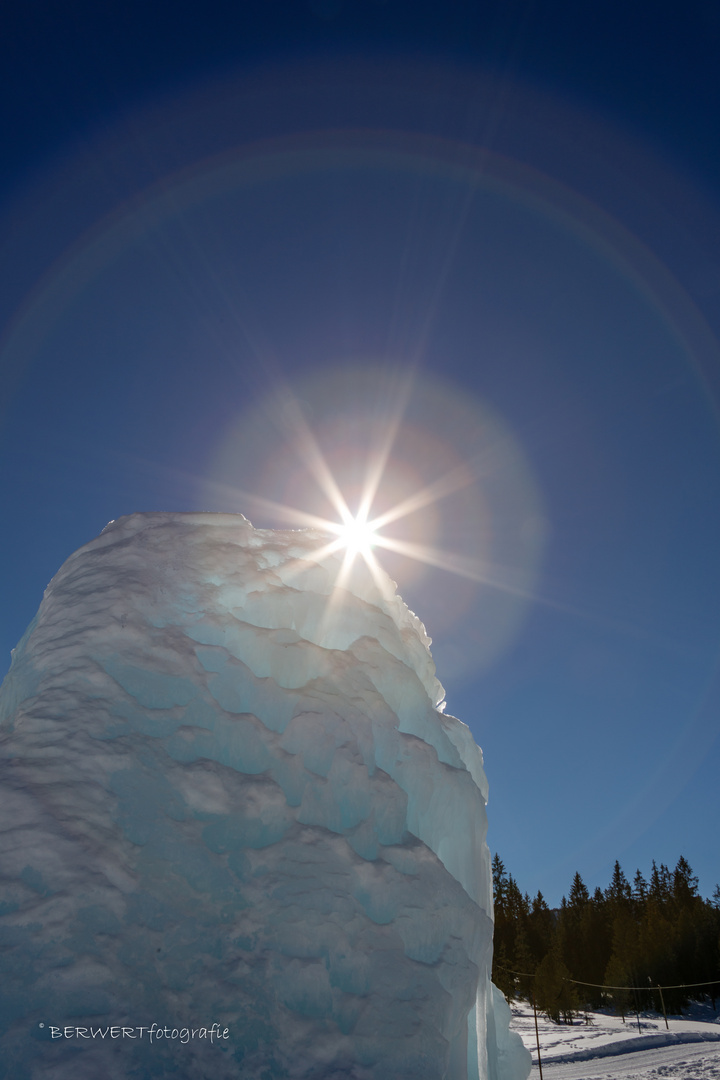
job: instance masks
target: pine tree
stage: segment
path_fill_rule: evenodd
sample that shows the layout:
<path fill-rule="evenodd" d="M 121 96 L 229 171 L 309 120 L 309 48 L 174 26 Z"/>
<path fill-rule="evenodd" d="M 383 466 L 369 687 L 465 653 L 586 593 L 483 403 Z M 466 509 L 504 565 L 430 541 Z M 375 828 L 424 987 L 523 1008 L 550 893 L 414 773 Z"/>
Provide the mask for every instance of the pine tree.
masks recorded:
<path fill-rule="evenodd" d="M 589 894 L 580 874 L 576 872 L 573 881 L 568 902 L 563 896 L 558 920 L 557 937 L 559 952 L 569 971 L 574 979 L 589 981 L 586 970 L 588 949 L 587 930 L 587 917 L 590 904 Z M 583 989 L 583 998 L 587 997 Z"/>
<path fill-rule="evenodd" d="M 604 980 L 606 991 L 612 1001 L 616 1012 L 620 1012 L 623 1022 L 629 1006 L 631 992 L 629 988 L 631 980 L 629 971 L 622 957 L 613 952 L 606 970 Z"/>
<path fill-rule="evenodd" d="M 514 999 L 516 992 L 516 977 L 510 972 L 510 963 L 504 943 L 495 943 L 493 950 L 492 981 L 501 991 L 509 1001 Z"/>
<path fill-rule="evenodd" d="M 518 995 L 526 1000 L 530 1000 L 532 994 L 536 964 L 533 958 L 528 942 L 526 926 L 521 924 L 516 935 L 515 952 L 516 971 L 520 973 L 516 982 Z"/>
<path fill-rule="evenodd" d="M 681 907 L 686 907 L 690 905 L 699 897 L 698 890 L 698 878 L 694 875 L 688 861 L 681 855 L 673 873 L 673 896 L 677 904 Z"/>
<path fill-rule="evenodd" d="M 530 970 L 534 970 L 540 962 L 547 954 L 553 946 L 556 931 L 555 918 L 548 906 L 541 892 L 539 890 L 532 902 L 527 922 L 527 941 L 532 959 L 533 966 Z"/>
<path fill-rule="evenodd" d="M 632 897 L 637 907 L 642 908 L 648 896 L 648 885 L 639 869 L 637 869 L 633 882 Z"/>
<path fill-rule="evenodd" d="M 552 949 L 538 966 L 535 979 L 535 995 L 537 1007 L 556 1023 L 572 1023 L 573 1015 L 578 1008 L 578 1000 L 576 990 L 570 979 L 570 974 L 557 951 Z"/>
<path fill-rule="evenodd" d="M 569 901 L 569 906 L 579 912 L 581 912 L 589 901 L 589 894 L 587 889 L 579 872 L 576 872 L 573 881 L 570 892 Z"/>
<path fill-rule="evenodd" d="M 575 977 L 596 985 L 584 987 L 584 995 L 589 1005 L 596 1008 L 602 1006 L 602 993 L 597 984 L 602 983 L 612 948 L 612 943 L 605 896 L 598 887 L 589 903 L 585 906 L 579 930 L 581 936 L 583 951 L 583 973 Z"/>
<path fill-rule="evenodd" d="M 678 929 L 677 916 L 669 886 L 670 874 L 662 864 L 659 870 L 653 865 L 649 895 L 639 927 L 641 960 L 643 981 L 649 978 L 652 985 L 670 986 L 681 982 L 678 967 Z M 665 1002 L 670 1012 L 682 1007 L 682 997 L 679 991 L 666 991 Z"/>
<path fill-rule="evenodd" d="M 609 902 L 614 905 L 627 905 L 631 899 L 632 895 L 631 889 L 626 877 L 620 866 L 619 862 L 616 860 L 610 885 L 606 891 L 606 897 Z"/>
<path fill-rule="evenodd" d="M 659 869 L 656 865 L 655 860 L 653 860 L 650 881 L 649 894 L 652 899 L 658 902 L 665 902 L 671 897 L 672 891 L 672 882 L 670 873 L 666 865 L 661 863 Z"/>
<path fill-rule="evenodd" d="M 508 874 L 500 857 L 496 854 L 493 860 L 494 910 L 495 921 L 494 942 L 493 980 L 508 998 L 513 998 L 517 990 L 517 976 L 513 973 L 520 970 L 517 955 L 517 939 L 524 931 L 529 909 L 529 899 L 523 896 L 514 878 Z"/>
<path fill-rule="evenodd" d="M 507 913 L 509 917 L 515 920 L 526 918 L 529 910 L 529 901 L 527 897 L 522 894 L 517 884 L 512 875 L 508 875 L 506 890 L 506 899 Z"/>
<path fill-rule="evenodd" d="M 507 875 L 504 863 L 496 852 L 492 862 L 493 891 L 496 916 L 498 911 L 504 911 L 506 901 Z"/>

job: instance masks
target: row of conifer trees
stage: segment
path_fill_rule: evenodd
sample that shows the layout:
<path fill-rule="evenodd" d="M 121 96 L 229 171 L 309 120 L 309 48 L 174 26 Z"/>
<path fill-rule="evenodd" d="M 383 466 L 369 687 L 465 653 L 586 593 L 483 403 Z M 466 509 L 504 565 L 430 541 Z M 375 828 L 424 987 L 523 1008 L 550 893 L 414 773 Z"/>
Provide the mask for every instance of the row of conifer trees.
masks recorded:
<path fill-rule="evenodd" d="M 538 1009 L 557 1022 L 570 1022 L 579 1010 L 613 1005 L 623 1016 L 628 1012 L 665 1007 L 668 1013 L 680 1013 L 690 1000 L 711 999 L 714 1007 L 720 996 L 720 886 L 716 886 L 712 900 L 701 898 L 697 878 L 682 855 L 673 871 L 654 862 L 648 882 L 638 869 L 631 885 L 617 861 L 608 887 L 590 894 L 579 873 L 575 874 L 569 896 L 563 897 L 560 908 L 551 910 L 540 892 L 533 900 L 521 891 L 497 854 L 493 861 L 495 920 L 493 980 L 508 998 L 535 999 Z"/>

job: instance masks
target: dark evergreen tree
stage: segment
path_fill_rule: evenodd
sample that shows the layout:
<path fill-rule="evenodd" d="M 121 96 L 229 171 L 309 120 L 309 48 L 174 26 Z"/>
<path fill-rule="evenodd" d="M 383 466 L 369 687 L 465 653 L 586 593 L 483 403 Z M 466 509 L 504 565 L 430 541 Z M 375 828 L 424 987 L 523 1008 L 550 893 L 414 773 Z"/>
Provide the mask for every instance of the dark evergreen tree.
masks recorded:
<path fill-rule="evenodd" d="M 672 890 L 671 885 L 671 876 L 667 866 L 661 863 L 659 869 L 656 865 L 655 860 L 653 860 L 650 881 L 649 896 L 657 902 L 665 902 L 670 898 Z"/>
<path fill-rule="evenodd" d="M 620 866 L 619 862 L 615 861 L 612 878 L 609 886 L 605 894 L 606 898 L 610 904 L 617 906 L 627 906 L 632 898 L 632 891 L 625 875 Z"/>
<path fill-rule="evenodd" d="M 493 950 L 492 981 L 501 991 L 509 1001 L 515 998 L 517 990 L 517 979 L 511 970 L 511 964 L 506 952 L 505 943 L 495 940 Z"/>
<path fill-rule="evenodd" d="M 534 975 L 537 965 L 533 957 L 528 940 L 527 925 L 521 922 L 516 936 L 515 947 L 515 959 L 517 975 L 515 991 L 519 997 L 527 1000 L 531 998 L 534 981 Z"/>
<path fill-rule="evenodd" d="M 504 864 L 496 852 L 492 864 L 494 903 L 494 937 L 492 979 L 496 986 L 511 1000 L 515 995 L 515 977 L 512 973 L 514 958 L 514 941 L 516 930 L 508 908 L 508 877 Z"/>
<path fill-rule="evenodd" d="M 673 896 L 677 904 L 681 907 L 689 907 L 698 897 L 698 878 L 694 875 L 688 861 L 681 855 L 673 873 Z"/>
<path fill-rule="evenodd" d="M 580 928 L 580 932 L 583 944 L 583 961 L 582 974 L 576 977 L 590 984 L 583 988 L 584 999 L 591 1008 L 599 1008 L 603 1003 L 601 990 L 599 986 L 603 981 L 610 955 L 612 946 L 606 902 L 602 891 L 598 888 L 590 901 L 585 906 Z"/>
<path fill-rule="evenodd" d="M 573 1017 L 578 1008 L 578 999 L 575 987 L 571 980 L 570 974 L 557 950 L 553 949 L 547 954 L 538 967 L 535 980 L 535 995 L 537 1007 L 556 1023 L 572 1023 Z"/>
<path fill-rule="evenodd" d="M 648 884 L 645 880 L 639 868 L 636 872 L 632 889 L 632 898 L 638 908 L 642 908 L 648 896 Z"/>
<path fill-rule="evenodd" d="M 493 981 L 510 1000 L 517 992 L 518 979 L 517 972 L 522 970 L 518 956 L 518 940 L 525 932 L 527 918 L 529 911 L 529 899 L 523 896 L 514 878 L 508 874 L 502 861 L 496 853 L 492 866 L 493 873 L 495 929 L 494 934 L 494 956 L 492 974 Z"/>
<path fill-rule="evenodd" d="M 569 906 L 578 912 L 582 912 L 585 906 L 589 901 L 589 894 L 587 889 L 579 872 L 576 872 L 573 881 L 570 892 L 569 901 Z"/>
<path fill-rule="evenodd" d="M 606 995 L 612 1003 L 615 1011 L 621 1015 L 623 1022 L 630 1006 L 631 994 L 629 988 L 631 984 L 630 972 L 622 957 L 613 953 L 608 963 L 604 978 Z"/>
<path fill-rule="evenodd" d="M 556 930 L 556 921 L 555 916 L 548 906 L 540 890 L 532 902 L 527 923 L 527 942 L 532 960 L 532 968 L 527 970 L 534 971 L 540 962 L 547 954 L 553 946 Z"/>
<path fill-rule="evenodd" d="M 588 916 L 591 902 L 588 891 L 579 872 L 575 873 L 568 902 L 563 896 L 558 919 L 557 938 L 559 952 L 572 977 L 577 980 L 590 981 L 587 973 L 590 925 Z M 582 1001 L 589 1002 L 589 996 L 584 986 L 577 991 Z"/>

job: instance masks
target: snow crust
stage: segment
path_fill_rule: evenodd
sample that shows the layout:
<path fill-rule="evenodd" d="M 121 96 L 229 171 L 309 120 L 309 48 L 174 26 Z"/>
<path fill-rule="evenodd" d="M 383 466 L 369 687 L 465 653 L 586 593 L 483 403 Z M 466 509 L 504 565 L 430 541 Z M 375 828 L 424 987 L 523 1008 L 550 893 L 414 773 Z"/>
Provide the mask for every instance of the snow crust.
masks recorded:
<path fill-rule="evenodd" d="M 625 1020 L 607 1011 L 590 1012 L 578 1017 L 573 1025 L 555 1024 L 542 1014 L 537 1017 L 544 1080 L 655 1080 L 659 1076 L 683 1080 L 720 1080 L 720 1017 L 709 1002 L 697 1003 L 683 1016 L 669 1016 L 667 1028 L 662 1014 L 643 1012 L 639 1018 L 630 1013 Z M 536 1037 L 532 1007 L 526 1002 L 513 1002 L 511 1028 L 520 1035 L 533 1057 L 533 1076 L 538 1075 Z"/>
<path fill-rule="evenodd" d="M 2 818 L 0 826 L 0 940 L 5 951 L 0 1052 L 15 1078 L 177 1077 L 397 1080 L 525 1080 L 531 1063 L 519 1037 L 508 1031 L 509 1011 L 489 982 L 492 942 L 491 874 L 485 837 L 487 788 L 481 753 L 465 724 L 441 712 L 443 697 L 422 623 L 403 603 L 388 578 L 376 583 L 360 559 L 339 588 L 340 555 L 317 559 L 326 539 L 320 533 L 256 530 L 241 515 L 145 514 L 121 518 L 68 559 L 50 585 L 0 691 Z M 58 1036 L 58 1030 L 116 1025 L 134 1030 L 155 1023 L 172 1033 L 151 1043 L 146 1036 Z M 215 1042 L 206 1035 L 213 1022 L 229 1035 Z M 182 1028 L 207 1033 L 181 1041 Z"/>

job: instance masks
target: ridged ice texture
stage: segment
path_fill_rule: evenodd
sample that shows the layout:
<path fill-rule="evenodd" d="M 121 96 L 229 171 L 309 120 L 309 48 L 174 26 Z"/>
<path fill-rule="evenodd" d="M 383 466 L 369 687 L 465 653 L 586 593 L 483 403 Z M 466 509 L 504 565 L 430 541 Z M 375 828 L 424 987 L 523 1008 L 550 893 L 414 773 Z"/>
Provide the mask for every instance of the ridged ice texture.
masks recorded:
<path fill-rule="evenodd" d="M 442 697 L 424 628 L 385 580 L 377 584 L 361 562 L 339 587 L 340 555 L 317 559 L 327 539 L 316 533 L 255 530 L 241 515 L 147 514 L 122 518 L 68 559 L 49 587 L 0 691 L 2 750 L 2 818 L 0 825 L 1 1061 L 15 1080 L 151 1077 L 336 1080 L 524 1080 L 530 1064 L 505 1030 L 497 1032 L 489 981 L 492 907 L 482 757 L 466 726 L 438 710 Z M 219 1025 L 229 1033 L 225 1040 L 138 1037 L 137 1028 L 154 1024 L 178 1031 Z M 52 1038 L 52 1029 L 132 1027 L 136 1037 Z"/>

